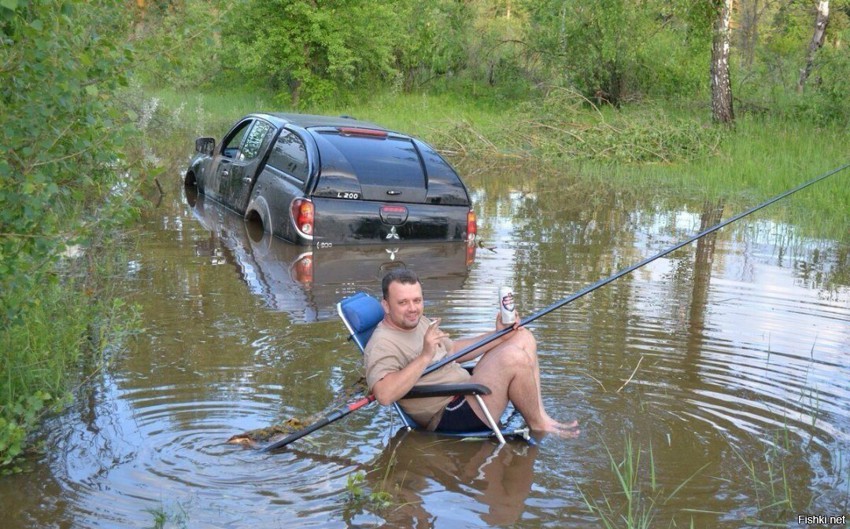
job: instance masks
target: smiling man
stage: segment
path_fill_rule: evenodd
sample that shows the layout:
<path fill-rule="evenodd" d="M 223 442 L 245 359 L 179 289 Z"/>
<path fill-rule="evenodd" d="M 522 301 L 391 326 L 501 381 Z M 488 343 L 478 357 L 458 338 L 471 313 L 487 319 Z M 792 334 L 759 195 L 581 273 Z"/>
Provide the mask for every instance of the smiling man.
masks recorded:
<path fill-rule="evenodd" d="M 429 365 L 480 341 L 486 335 L 454 340 L 439 328 L 440 319 L 432 320 L 424 316 L 424 300 L 421 283 L 414 272 L 402 268 L 388 273 L 382 280 L 384 319 L 379 323 L 365 349 L 366 378 L 370 389 L 383 406 L 396 402 L 421 426 L 433 431 L 463 431 L 487 429 L 485 415 L 472 396 L 441 397 L 402 399 L 415 384 L 435 384 L 478 383 L 490 387 L 491 393 L 482 397 L 494 417 L 500 417 L 509 403 L 513 403 L 532 430 L 572 436 L 577 434 L 577 421 L 562 425 L 547 414 L 542 403 L 536 342 L 531 332 L 517 324 L 505 336 L 475 350 L 423 377 L 423 372 Z M 481 356 L 471 375 L 459 364 Z M 497 315 L 495 332 L 509 326 L 501 324 L 501 317 Z"/>

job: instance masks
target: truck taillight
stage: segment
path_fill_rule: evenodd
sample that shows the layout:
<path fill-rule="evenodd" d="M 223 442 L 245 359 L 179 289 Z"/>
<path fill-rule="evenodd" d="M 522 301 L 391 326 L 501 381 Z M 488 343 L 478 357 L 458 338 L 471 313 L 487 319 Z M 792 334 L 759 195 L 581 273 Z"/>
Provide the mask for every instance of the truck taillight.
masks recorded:
<path fill-rule="evenodd" d="M 299 198 L 292 202 L 291 214 L 297 230 L 304 238 L 312 239 L 314 231 L 314 204 L 308 199 Z"/>
<path fill-rule="evenodd" d="M 469 210 L 467 217 L 467 241 L 473 242 L 475 238 L 477 233 L 477 224 L 476 215 L 473 210 Z"/>

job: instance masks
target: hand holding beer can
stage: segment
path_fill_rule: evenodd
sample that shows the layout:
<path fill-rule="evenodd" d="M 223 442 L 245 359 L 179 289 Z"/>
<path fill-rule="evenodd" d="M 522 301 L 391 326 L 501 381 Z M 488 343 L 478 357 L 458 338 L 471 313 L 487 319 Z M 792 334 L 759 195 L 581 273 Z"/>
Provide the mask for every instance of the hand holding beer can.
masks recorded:
<path fill-rule="evenodd" d="M 502 324 L 511 325 L 515 322 L 515 306 L 512 288 L 508 286 L 502 286 L 499 290 L 499 300 L 501 319 Z"/>

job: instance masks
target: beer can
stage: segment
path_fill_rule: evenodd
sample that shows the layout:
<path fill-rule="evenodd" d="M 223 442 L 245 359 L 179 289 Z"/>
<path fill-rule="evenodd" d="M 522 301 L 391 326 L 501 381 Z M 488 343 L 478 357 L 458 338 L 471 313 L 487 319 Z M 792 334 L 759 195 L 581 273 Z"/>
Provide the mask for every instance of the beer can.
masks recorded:
<path fill-rule="evenodd" d="M 502 323 L 507 325 L 515 323 L 515 306 L 512 288 L 507 286 L 502 286 L 499 290 L 499 303 Z"/>

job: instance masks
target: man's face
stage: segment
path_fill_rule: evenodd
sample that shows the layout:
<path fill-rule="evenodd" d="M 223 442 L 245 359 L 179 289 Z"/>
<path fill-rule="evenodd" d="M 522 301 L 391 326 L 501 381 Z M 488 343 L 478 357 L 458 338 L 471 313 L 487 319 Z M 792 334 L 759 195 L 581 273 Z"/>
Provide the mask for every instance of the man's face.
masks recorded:
<path fill-rule="evenodd" d="M 418 324 L 423 312 L 423 297 L 420 283 L 412 284 L 408 284 L 397 282 L 391 282 L 388 288 L 388 292 L 387 299 L 382 300 L 382 305 L 386 315 L 386 319 L 392 326 L 405 330 L 413 330 Z"/>

